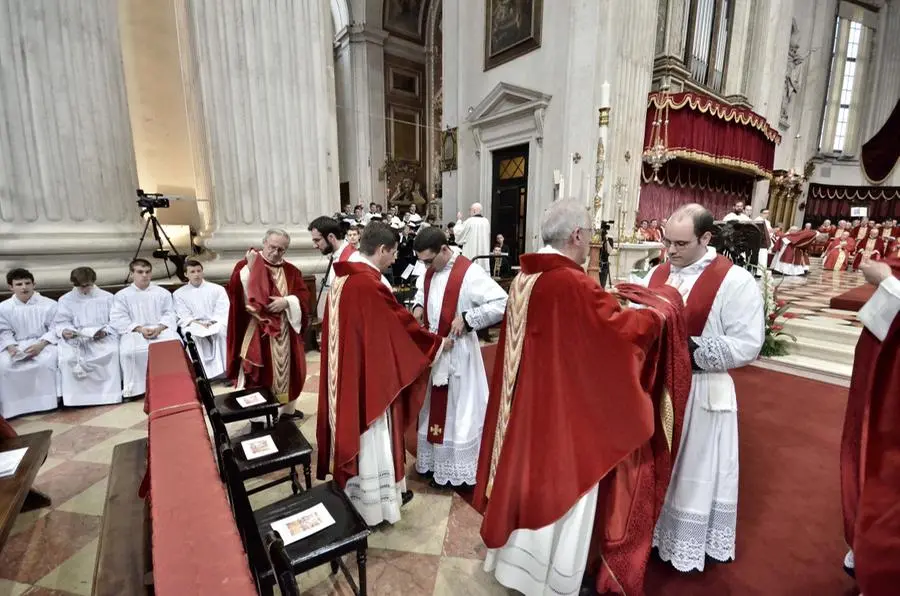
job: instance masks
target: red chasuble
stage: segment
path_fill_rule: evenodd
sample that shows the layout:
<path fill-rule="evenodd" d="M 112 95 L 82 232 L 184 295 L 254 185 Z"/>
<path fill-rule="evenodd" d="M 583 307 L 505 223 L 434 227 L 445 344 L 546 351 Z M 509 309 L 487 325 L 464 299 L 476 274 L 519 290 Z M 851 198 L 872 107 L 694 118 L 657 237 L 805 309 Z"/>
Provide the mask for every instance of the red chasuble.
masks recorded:
<path fill-rule="evenodd" d="M 685 410 L 691 389 L 692 375 L 688 340 L 681 297 L 675 289 L 665 285 L 659 290 L 651 290 L 635 284 L 620 284 L 616 288 L 621 297 L 657 310 L 666 316 L 662 335 L 647 354 L 642 375 L 642 385 L 651 397 L 654 409 L 655 429 L 651 440 L 627 457 L 601 482 L 593 543 L 596 551 L 588 562 L 591 571 L 598 566 L 597 559 L 603 557 L 595 588 L 600 593 L 617 593 L 632 596 L 643 594 L 644 578 L 651 550 L 654 527 L 662 509 L 681 435 Z"/>
<path fill-rule="evenodd" d="M 863 330 L 856 349 L 842 440 L 841 459 L 841 475 L 845 539 L 855 553 L 856 577 L 862 593 L 868 596 L 896 595 L 900 584 L 900 316 L 895 318 L 883 343 L 867 330 Z M 894 276 L 900 278 L 900 260 L 891 260 Z"/>
<path fill-rule="evenodd" d="M 322 325 L 321 356 L 317 430 L 318 457 L 317 477 L 323 480 L 331 472 L 336 483 L 343 488 L 351 477 L 358 475 L 357 457 L 360 449 L 360 437 L 375 420 L 390 410 L 395 481 L 399 481 L 405 473 L 405 448 L 403 436 L 408 427 L 415 424 L 422 404 L 416 397 L 422 394 L 414 384 L 428 368 L 439 349 L 442 339 L 422 328 L 413 316 L 397 302 L 390 290 L 382 283 L 378 272 L 366 263 L 340 262 L 334 264 L 335 277 L 328 295 Z"/>
<path fill-rule="evenodd" d="M 874 260 L 880 260 L 884 252 L 884 243 L 881 237 L 869 238 L 857 243 L 857 251 L 853 262 L 853 266 L 856 270 L 860 265 L 864 256 Z"/>
<path fill-rule="evenodd" d="M 801 231 L 791 232 L 784 235 L 783 239 L 789 240 L 789 244 L 781 256 L 781 262 L 789 264 L 800 265 L 809 265 L 809 258 L 808 251 L 814 243 L 817 233 L 815 230 L 799 230 Z"/>
<path fill-rule="evenodd" d="M 513 281 L 499 340 L 484 428 L 473 505 L 485 514 L 480 534 L 489 549 L 504 547 L 514 529 L 537 529 L 556 522 L 619 463 L 649 441 L 655 429 L 654 405 L 640 382 L 645 354 L 657 339 L 662 327 L 661 315 L 653 311 L 624 309 L 571 259 L 557 254 L 526 254 L 520 258 L 521 272 Z"/>
<path fill-rule="evenodd" d="M 286 261 L 274 266 L 257 254 L 248 279 L 248 295 L 245 294 L 240 275 L 248 260 L 243 259 L 236 264 L 227 287 L 231 306 L 229 314 L 227 337 L 227 377 L 236 383 L 242 370 L 246 387 L 262 386 L 270 388 L 282 404 L 298 398 L 306 379 L 306 363 L 303 338 L 309 307 L 309 292 L 298 269 Z M 287 320 L 286 312 L 275 315 L 265 312 L 264 305 L 268 303 L 268 296 L 296 296 L 303 312 L 304 329 L 297 334 Z"/>

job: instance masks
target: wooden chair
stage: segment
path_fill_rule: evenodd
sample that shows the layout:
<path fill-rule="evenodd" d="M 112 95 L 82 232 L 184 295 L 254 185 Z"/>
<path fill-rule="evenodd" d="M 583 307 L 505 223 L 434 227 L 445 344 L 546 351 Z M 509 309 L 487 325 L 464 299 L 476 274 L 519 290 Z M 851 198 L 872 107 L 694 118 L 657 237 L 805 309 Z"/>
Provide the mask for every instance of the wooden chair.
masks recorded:
<path fill-rule="evenodd" d="M 269 560 L 275 574 L 278 586 L 281 592 L 282 596 L 301 596 L 292 567 L 290 559 L 286 552 L 284 543 L 281 539 L 277 532 L 272 531 L 267 534 L 264 539 L 264 543 Z"/>
<path fill-rule="evenodd" d="M 302 491 L 296 468 L 299 464 L 303 468 L 306 490 L 312 487 L 311 466 L 312 447 L 294 422 L 288 419 L 280 421 L 270 428 L 238 435 L 229 435 L 220 415 L 215 409 L 209 413 L 209 419 L 212 427 L 215 446 L 218 451 L 225 446 L 233 448 L 237 474 L 242 482 L 282 470 L 289 470 L 288 475 L 263 484 L 250 490 L 251 495 L 285 482 L 291 482 L 294 495 Z M 260 438 L 270 435 L 278 451 L 273 454 L 252 459 L 248 459 L 240 443 L 246 441 Z M 224 464 L 220 458 L 219 463 Z"/>
<path fill-rule="evenodd" d="M 247 388 L 218 395 L 214 395 L 202 364 L 198 349 L 191 333 L 186 333 L 185 335 L 188 352 L 196 376 L 198 387 L 201 393 L 206 392 L 212 398 L 211 406 L 217 410 L 225 423 L 229 423 L 254 418 L 265 417 L 270 427 L 277 416 L 280 404 L 272 393 L 270 389 L 263 387 Z M 243 407 L 237 402 L 237 398 L 249 395 L 257 392 L 265 398 L 265 402 L 257 405 Z"/>
<path fill-rule="evenodd" d="M 322 503 L 336 522 L 312 535 L 283 547 L 284 554 L 278 564 L 283 573 L 300 574 L 326 563 L 330 563 L 333 575 L 341 569 L 355 596 L 365 596 L 367 588 L 366 575 L 367 538 L 371 531 L 340 488 L 330 481 L 297 495 L 285 498 L 255 511 L 252 510 L 247 492 L 243 486 L 232 449 L 226 445 L 222 446 L 222 458 L 225 464 L 226 482 L 237 524 L 260 594 L 271 595 L 277 581 L 276 571 L 271 564 L 262 537 L 272 532 L 272 523 L 303 511 Z M 356 552 L 359 581 L 358 586 L 341 558 L 345 555 Z"/>

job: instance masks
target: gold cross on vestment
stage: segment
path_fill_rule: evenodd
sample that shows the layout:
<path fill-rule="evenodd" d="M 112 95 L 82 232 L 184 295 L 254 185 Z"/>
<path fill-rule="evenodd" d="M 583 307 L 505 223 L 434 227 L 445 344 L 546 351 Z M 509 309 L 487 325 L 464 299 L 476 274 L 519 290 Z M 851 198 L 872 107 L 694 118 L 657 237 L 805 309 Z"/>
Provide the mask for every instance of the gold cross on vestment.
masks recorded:
<path fill-rule="evenodd" d="M 439 436 L 441 434 L 442 430 L 440 426 L 436 424 L 433 424 L 430 430 L 431 434 L 435 436 Z"/>

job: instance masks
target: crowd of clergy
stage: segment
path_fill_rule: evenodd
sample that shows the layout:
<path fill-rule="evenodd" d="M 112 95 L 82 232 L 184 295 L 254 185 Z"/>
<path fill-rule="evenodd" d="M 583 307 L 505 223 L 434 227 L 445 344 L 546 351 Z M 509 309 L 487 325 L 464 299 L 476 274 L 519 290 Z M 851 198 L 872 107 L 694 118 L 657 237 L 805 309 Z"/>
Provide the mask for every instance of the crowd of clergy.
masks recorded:
<path fill-rule="evenodd" d="M 13 296 L 0 305 L 0 414 L 6 418 L 65 405 L 112 403 L 144 393 L 148 345 L 190 333 L 196 338 L 208 378 L 224 376 L 238 388 L 267 386 L 283 405 L 280 416 L 302 417 L 295 406 L 308 374 L 303 338 L 314 320 L 321 324 L 317 425 L 317 478 L 334 480 L 370 527 L 397 523 L 413 495 L 406 484 L 406 451 L 416 454 L 415 470 L 434 487 L 467 491 L 483 519 L 481 534 L 488 549 L 483 568 L 504 586 L 528 595 L 596 593 L 641 594 L 651 550 L 680 572 L 703 571 L 709 564 L 735 560 L 739 479 L 737 396 L 729 371 L 755 361 L 765 340 L 763 299 L 754 275 L 718 254 L 710 245 L 716 223 L 710 211 L 697 204 L 682 206 L 661 224 L 647 221 L 647 239 L 663 242 L 665 259 L 644 276 L 606 291 L 582 269 L 591 248 L 592 221 L 580 200 L 554 201 L 541 217 L 542 248 L 519 259 L 520 270 L 506 292 L 488 269 L 472 262 L 490 249 L 490 227 L 477 203 L 455 224 L 456 244 L 441 228 L 419 221 L 411 246 L 421 267 L 410 309 L 399 303 L 385 274 L 395 265 L 403 232 L 373 204 L 368 221 L 349 212 L 315 218 L 307 227 L 314 245 L 329 260 L 316 296 L 310 296 L 299 270 L 285 258 L 292 240 L 285 230 L 273 229 L 236 264 L 226 289 L 204 280 L 201 262 L 186 261 L 187 283 L 173 293 L 151 283 L 152 265 L 140 258 L 130 264 L 133 283 L 113 296 L 95 286 L 96 274 L 85 266 L 71 272 L 72 290 L 57 302 L 36 293 L 33 275 L 21 268 L 6 275 Z M 493 371 L 486 370 L 478 332 L 500 324 Z M 888 291 L 897 280 L 872 267 L 874 253 L 864 253 L 858 267 Z M 863 221 L 849 231 L 852 238 L 894 237 Z M 742 202 L 727 219 L 752 220 Z M 771 230 L 766 210 L 759 218 Z M 775 262 L 785 254 L 777 244 Z M 851 551 L 845 565 L 856 565 Z"/>

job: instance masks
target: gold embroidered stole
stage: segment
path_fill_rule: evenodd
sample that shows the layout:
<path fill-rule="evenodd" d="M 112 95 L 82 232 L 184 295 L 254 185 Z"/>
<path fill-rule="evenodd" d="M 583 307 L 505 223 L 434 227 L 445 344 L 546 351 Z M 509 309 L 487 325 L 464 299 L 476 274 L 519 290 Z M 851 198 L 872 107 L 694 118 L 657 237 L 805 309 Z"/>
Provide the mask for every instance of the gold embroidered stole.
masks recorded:
<path fill-rule="evenodd" d="M 507 307 L 506 332 L 504 348 L 503 373 L 498 419 L 494 435 L 494 440 L 486 492 L 486 496 L 490 497 L 511 412 L 513 392 L 516 384 L 523 347 L 528 314 L 528 309 L 531 293 L 540 273 L 530 274 L 520 274 L 513 280 L 510 290 Z"/>
<path fill-rule="evenodd" d="M 289 326 L 287 311 L 283 311 L 280 315 L 281 319 L 280 331 L 277 337 L 270 337 L 270 343 L 271 357 L 273 369 L 271 390 L 280 403 L 287 403 L 290 399 L 289 391 L 290 387 L 291 349 L 290 343 Z M 267 265 L 277 290 L 285 298 L 288 294 L 288 286 L 283 267 L 271 267 Z"/>
<path fill-rule="evenodd" d="M 328 303 L 329 307 L 328 320 L 329 329 L 328 334 L 327 372 L 328 378 L 319 382 L 327 382 L 328 400 L 328 415 L 331 437 L 330 444 L 329 469 L 334 475 L 334 459 L 336 436 L 336 414 L 337 384 L 339 360 L 339 310 L 341 294 L 348 276 L 342 276 L 334 279 L 329 290 Z"/>

